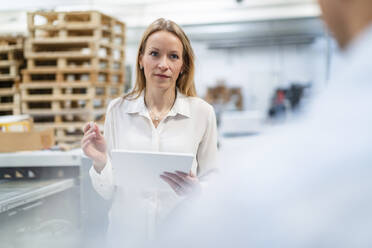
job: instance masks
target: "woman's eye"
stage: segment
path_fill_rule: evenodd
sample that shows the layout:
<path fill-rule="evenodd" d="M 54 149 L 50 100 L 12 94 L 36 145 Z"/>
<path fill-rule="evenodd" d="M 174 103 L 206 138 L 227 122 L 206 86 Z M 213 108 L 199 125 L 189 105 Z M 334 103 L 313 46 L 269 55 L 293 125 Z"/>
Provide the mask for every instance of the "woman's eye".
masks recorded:
<path fill-rule="evenodd" d="M 176 54 L 172 54 L 171 57 L 173 59 L 178 59 L 180 57 Z"/>
<path fill-rule="evenodd" d="M 150 55 L 153 56 L 157 56 L 159 54 L 157 53 L 159 52 L 154 51 L 150 52 Z"/>

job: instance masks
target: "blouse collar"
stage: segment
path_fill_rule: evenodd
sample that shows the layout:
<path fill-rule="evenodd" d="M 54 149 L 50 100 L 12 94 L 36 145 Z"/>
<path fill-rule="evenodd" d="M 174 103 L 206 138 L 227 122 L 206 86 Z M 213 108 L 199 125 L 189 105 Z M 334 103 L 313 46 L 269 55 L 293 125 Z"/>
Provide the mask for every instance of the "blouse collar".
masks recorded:
<path fill-rule="evenodd" d="M 182 115 L 186 117 L 191 117 L 190 110 L 190 104 L 187 98 L 189 98 L 188 97 L 181 93 L 177 87 L 176 99 L 174 104 L 171 110 L 169 111 L 168 116 L 175 116 L 178 114 Z M 138 98 L 134 99 L 129 99 L 125 105 L 124 112 L 127 113 L 133 114 L 137 113 L 141 115 L 147 116 L 148 115 L 148 111 L 144 100 L 144 90 L 143 90 Z"/>

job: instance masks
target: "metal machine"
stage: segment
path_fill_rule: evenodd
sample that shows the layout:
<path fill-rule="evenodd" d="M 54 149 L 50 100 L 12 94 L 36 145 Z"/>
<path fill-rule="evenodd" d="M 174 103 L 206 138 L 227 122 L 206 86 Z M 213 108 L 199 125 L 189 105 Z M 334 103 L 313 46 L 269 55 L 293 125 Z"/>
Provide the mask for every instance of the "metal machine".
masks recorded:
<path fill-rule="evenodd" d="M 107 222 L 107 212 L 109 203 L 100 198 L 92 189 L 88 174 L 91 162 L 81 155 L 81 150 L 74 150 L 69 152 L 53 151 L 21 152 L 0 154 L 0 243 L 2 248 L 39 247 L 84 247 L 94 235 L 95 244 L 102 243 Z"/>

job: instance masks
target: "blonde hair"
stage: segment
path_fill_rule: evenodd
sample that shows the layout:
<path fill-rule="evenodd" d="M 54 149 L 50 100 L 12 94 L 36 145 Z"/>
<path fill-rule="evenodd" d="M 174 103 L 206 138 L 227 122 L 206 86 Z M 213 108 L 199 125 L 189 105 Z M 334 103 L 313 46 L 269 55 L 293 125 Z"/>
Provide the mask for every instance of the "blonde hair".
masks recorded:
<path fill-rule="evenodd" d="M 179 25 L 174 22 L 170 20 L 165 20 L 164 18 L 160 18 L 153 22 L 145 31 L 142 37 L 139 47 L 137 55 L 136 68 L 136 80 L 135 85 L 132 91 L 124 96 L 124 100 L 128 97 L 134 97 L 135 99 L 139 97 L 146 86 L 146 79 L 144 74 L 144 70 L 141 70 L 139 63 L 141 55 L 143 55 L 146 45 L 148 38 L 154 33 L 160 31 L 165 31 L 169 32 L 173 34 L 179 38 L 183 46 L 183 73 L 180 73 L 178 77 L 176 82 L 176 86 L 183 95 L 190 96 L 196 96 L 196 91 L 194 81 L 194 53 L 188 38 L 184 32 Z"/>

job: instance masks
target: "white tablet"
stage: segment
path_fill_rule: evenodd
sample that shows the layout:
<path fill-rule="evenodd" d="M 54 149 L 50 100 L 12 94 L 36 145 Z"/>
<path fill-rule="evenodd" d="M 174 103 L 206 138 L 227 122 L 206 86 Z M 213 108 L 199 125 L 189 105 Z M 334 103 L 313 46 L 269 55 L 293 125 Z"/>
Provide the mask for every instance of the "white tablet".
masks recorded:
<path fill-rule="evenodd" d="M 115 149 L 111 152 L 112 158 L 112 166 L 116 185 L 128 188 L 134 188 L 139 189 L 143 188 L 148 189 L 170 189 L 170 186 L 160 178 L 161 173 L 162 175 L 164 171 L 173 172 L 177 170 L 189 173 L 191 169 L 194 157 L 196 157 L 192 154 L 186 153 L 174 153 L 152 152 Z"/>

